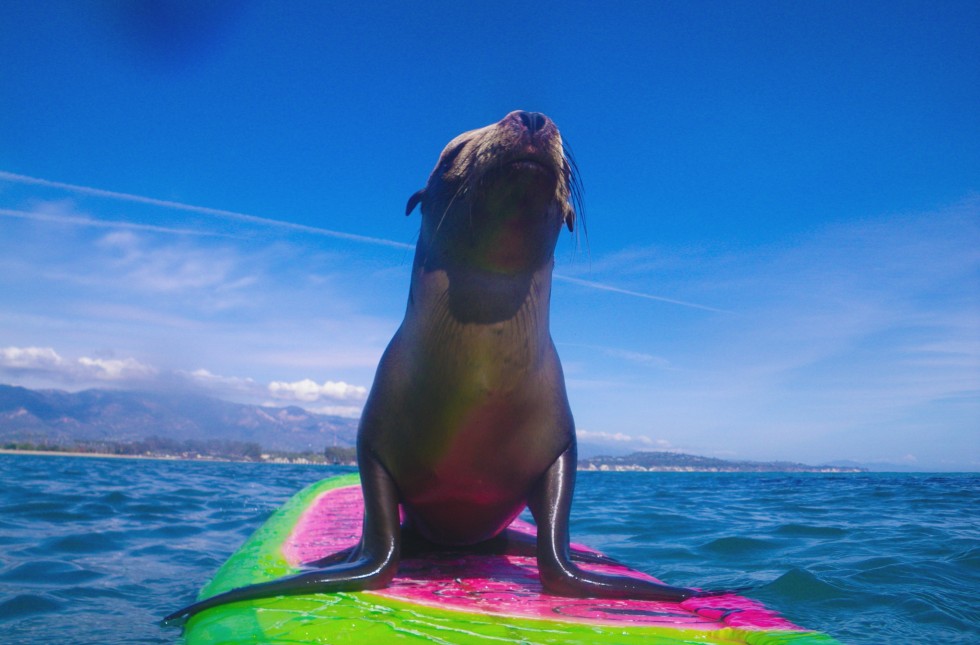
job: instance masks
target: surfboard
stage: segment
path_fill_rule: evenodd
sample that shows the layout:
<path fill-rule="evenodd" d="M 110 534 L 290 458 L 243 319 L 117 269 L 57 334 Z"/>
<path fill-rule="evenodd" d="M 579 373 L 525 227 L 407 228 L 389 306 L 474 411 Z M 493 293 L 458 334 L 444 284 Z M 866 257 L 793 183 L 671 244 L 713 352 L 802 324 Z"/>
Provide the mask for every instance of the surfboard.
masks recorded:
<path fill-rule="evenodd" d="M 563 598 L 544 593 L 539 582 L 534 558 L 524 556 L 450 553 L 403 560 L 392 584 L 384 590 L 287 596 L 234 603 L 211 608 L 192 617 L 185 626 L 184 642 L 190 645 L 235 645 L 247 643 L 313 643 L 350 644 L 427 643 L 462 645 L 519 643 L 529 645 L 668 645 L 693 643 L 725 645 L 840 645 L 828 635 L 800 628 L 754 600 L 735 594 L 673 602 Z M 300 565 L 354 545 L 359 540 L 363 502 L 357 474 L 328 478 L 303 489 L 282 506 L 233 554 L 199 594 L 199 600 L 234 588 L 296 573 Z M 581 564 L 588 568 L 653 580 L 649 575 L 618 565 Z M 533 535 L 534 526 L 517 519 L 511 528 Z M 575 548 L 595 552 L 579 544 Z"/>

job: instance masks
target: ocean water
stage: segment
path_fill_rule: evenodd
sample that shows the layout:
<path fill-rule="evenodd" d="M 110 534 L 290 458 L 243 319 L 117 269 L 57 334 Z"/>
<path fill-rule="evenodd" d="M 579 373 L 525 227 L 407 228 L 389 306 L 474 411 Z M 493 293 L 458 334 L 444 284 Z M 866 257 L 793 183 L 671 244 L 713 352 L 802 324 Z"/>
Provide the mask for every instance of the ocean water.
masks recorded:
<path fill-rule="evenodd" d="M 676 585 L 722 588 L 752 586 L 748 593 L 804 627 L 824 631 L 849 644 L 980 644 L 980 474 L 858 474 L 854 475 L 623 473 L 579 473 L 572 525 L 574 538 Z M 0 455 L 0 642 L 7 644 L 70 643 L 174 643 L 180 630 L 158 626 L 160 617 L 189 602 L 214 571 L 275 508 L 306 484 L 348 469 L 310 466 L 191 462 L 15 455 Z"/>

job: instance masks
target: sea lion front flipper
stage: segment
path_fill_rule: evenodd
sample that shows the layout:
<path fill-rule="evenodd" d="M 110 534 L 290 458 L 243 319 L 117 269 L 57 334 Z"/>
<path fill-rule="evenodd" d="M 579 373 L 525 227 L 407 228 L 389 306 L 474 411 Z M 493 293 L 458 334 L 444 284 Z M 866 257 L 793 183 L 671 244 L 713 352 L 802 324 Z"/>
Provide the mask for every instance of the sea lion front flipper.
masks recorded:
<path fill-rule="evenodd" d="M 338 564 L 350 562 L 351 560 L 356 558 L 359 552 L 360 545 L 359 543 L 319 559 L 303 563 L 301 569 L 318 569 Z"/>
<path fill-rule="evenodd" d="M 648 581 L 583 570 L 574 564 L 570 553 L 568 524 L 574 486 L 576 463 L 576 448 L 573 443 L 548 469 L 528 496 L 528 506 L 537 524 L 537 559 L 541 582 L 548 592 L 558 595 L 579 597 L 622 598 L 679 601 L 704 594 L 696 590 L 665 585 Z"/>
<path fill-rule="evenodd" d="M 387 586 L 396 572 L 400 555 L 400 538 L 397 490 L 387 471 L 371 458 L 362 460 L 361 481 L 365 503 L 365 509 L 362 536 L 351 561 L 338 563 L 318 569 L 304 571 L 291 576 L 234 589 L 194 603 L 169 615 L 162 621 L 164 625 L 180 625 L 193 615 L 210 608 L 228 603 L 276 596 L 376 589 Z"/>

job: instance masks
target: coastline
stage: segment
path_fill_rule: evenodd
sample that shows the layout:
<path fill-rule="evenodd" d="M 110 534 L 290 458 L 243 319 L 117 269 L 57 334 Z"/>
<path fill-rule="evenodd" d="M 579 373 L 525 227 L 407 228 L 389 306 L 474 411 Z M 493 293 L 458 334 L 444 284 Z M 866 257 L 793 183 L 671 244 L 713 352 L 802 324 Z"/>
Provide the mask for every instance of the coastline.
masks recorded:
<path fill-rule="evenodd" d="M 126 459 L 136 459 L 166 461 L 204 461 L 229 462 L 233 460 L 225 459 L 212 458 L 204 459 L 191 459 L 177 456 L 159 455 L 116 454 L 108 453 L 69 451 L 25 450 L 0 448 L 0 454 L 43 456 L 80 457 Z"/>
<path fill-rule="evenodd" d="M 0 448 L 0 455 L 16 455 L 95 458 L 126 459 L 160 461 L 210 462 L 219 463 L 249 463 L 283 465 L 339 466 L 357 468 L 355 463 L 331 463 L 324 461 L 315 461 L 302 457 L 292 458 L 280 457 L 252 461 L 208 456 L 192 457 L 173 455 L 147 455 L 70 451 L 38 450 L 27 450 Z M 584 467 L 580 465 L 577 472 L 634 473 L 638 472 L 686 474 L 820 474 L 908 474 L 917 475 L 940 474 L 973 474 L 973 471 L 924 471 L 820 470 L 803 471 L 797 470 L 738 470 L 698 469 L 669 467 L 648 469 L 631 467 L 606 468 Z"/>
<path fill-rule="evenodd" d="M 352 464 L 336 464 L 323 461 L 315 461 L 301 457 L 293 459 L 283 458 L 272 458 L 253 461 L 206 456 L 198 457 L 191 457 L 172 455 L 153 455 L 121 454 L 90 452 L 70 451 L 22 450 L 16 449 L 0 448 L 0 454 L 40 456 L 100 458 L 166 461 L 205 462 L 224 463 L 241 463 L 305 465 L 324 466 L 352 466 Z"/>

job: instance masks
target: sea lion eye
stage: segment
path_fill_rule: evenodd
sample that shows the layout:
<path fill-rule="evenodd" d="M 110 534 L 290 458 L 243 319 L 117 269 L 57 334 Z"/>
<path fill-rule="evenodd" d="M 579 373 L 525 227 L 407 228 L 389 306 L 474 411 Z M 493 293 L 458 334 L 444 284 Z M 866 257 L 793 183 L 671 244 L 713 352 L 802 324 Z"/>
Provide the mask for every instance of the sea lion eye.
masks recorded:
<path fill-rule="evenodd" d="M 453 163 L 468 141 L 463 141 L 449 149 L 445 150 L 441 156 L 437 166 L 430 178 L 430 182 L 436 178 L 441 179 L 444 174 L 450 169 Z M 424 188 L 411 195 L 406 206 L 406 216 L 410 215 L 413 210 L 419 205 L 425 196 L 425 188 Z"/>
<path fill-rule="evenodd" d="M 443 174 L 448 171 L 457 157 L 465 146 L 467 142 L 463 141 L 451 149 L 444 152 L 437 168 L 439 175 Z"/>

